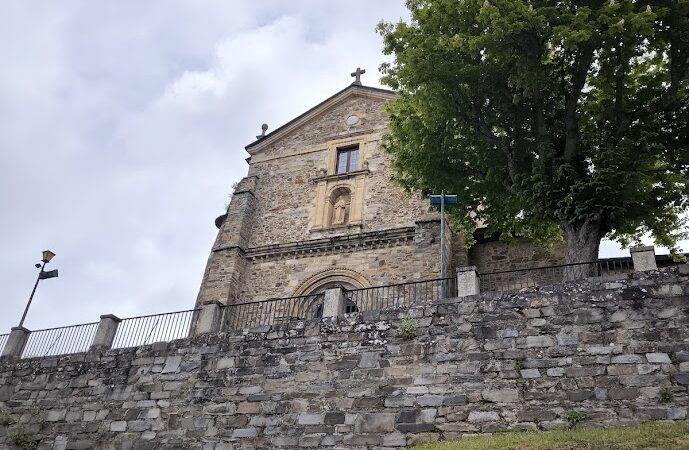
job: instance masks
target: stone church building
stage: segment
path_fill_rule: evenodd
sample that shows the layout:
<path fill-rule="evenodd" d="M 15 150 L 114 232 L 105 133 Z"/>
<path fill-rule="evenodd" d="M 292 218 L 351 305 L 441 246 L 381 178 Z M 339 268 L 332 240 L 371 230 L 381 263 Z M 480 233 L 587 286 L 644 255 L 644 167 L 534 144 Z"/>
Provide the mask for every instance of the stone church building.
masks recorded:
<path fill-rule="evenodd" d="M 385 104 L 395 98 L 395 92 L 361 85 L 357 69 L 355 82 L 289 122 L 267 134 L 263 134 L 247 147 L 248 175 L 237 184 L 226 214 L 215 220 L 219 231 L 209 257 L 196 305 L 214 302 L 232 304 L 313 294 L 334 286 L 355 289 L 440 278 L 440 214 L 429 208 L 428 199 L 407 195 L 390 180 L 390 157 L 380 145 L 387 128 Z M 458 266 L 476 265 L 480 271 L 500 270 L 560 262 L 561 258 L 526 243 L 510 244 L 480 236 L 477 244 L 467 251 L 463 237 L 448 230 L 445 235 L 448 254 L 446 272 L 450 278 Z"/>

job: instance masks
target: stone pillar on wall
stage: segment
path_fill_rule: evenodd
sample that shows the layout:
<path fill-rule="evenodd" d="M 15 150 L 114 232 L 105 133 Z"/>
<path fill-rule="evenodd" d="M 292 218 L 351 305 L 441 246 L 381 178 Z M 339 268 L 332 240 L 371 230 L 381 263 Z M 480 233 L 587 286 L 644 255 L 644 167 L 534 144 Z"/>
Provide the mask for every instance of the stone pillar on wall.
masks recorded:
<path fill-rule="evenodd" d="M 457 268 L 458 297 L 463 297 L 477 295 L 480 293 L 480 282 L 476 267 L 477 266 L 465 266 Z"/>
<path fill-rule="evenodd" d="M 218 218 L 219 232 L 210 254 L 196 303 L 197 306 L 217 302 L 224 304 L 232 304 L 238 300 L 247 263 L 243 253 L 248 246 L 255 215 L 257 200 L 254 193 L 258 177 L 250 176 L 243 179 L 238 185 L 234 193 L 225 218 Z"/>
<path fill-rule="evenodd" d="M 31 331 L 23 327 L 13 327 L 1 355 L 2 359 L 11 358 L 20 358 L 23 352 L 29 337 Z"/>
<path fill-rule="evenodd" d="M 89 350 L 91 351 L 106 350 L 111 348 L 121 319 L 113 315 L 109 314 L 100 316 L 100 321 L 91 346 Z"/>
<path fill-rule="evenodd" d="M 217 333 L 220 329 L 222 313 L 222 304 L 219 302 L 212 302 L 201 305 L 199 310 L 196 313 L 196 319 L 194 323 L 194 327 L 192 333 L 193 336 L 209 333 Z"/>
<path fill-rule="evenodd" d="M 344 314 L 345 308 L 345 303 L 346 299 L 344 290 L 340 287 L 327 289 L 324 296 L 323 317 L 332 317 Z"/>
<path fill-rule="evenodd" d="M 415 259 L 425 261 L 426 278 L 440 278 L 440 250 L 441 246 L 440 231 L 440 218 L 439 214 L 435 215 L 429 214 L 422 219 L 416 221 L 414 241 L 415 247 Z M 448 238 L 446 243 L 449 250 L 446 260 L 448 264 L 452 261 L 450 233 L 446 233 L 446 237 Z"/>
<path fill-rule="evenodd" d="M 630 249 L 630 253 L 633 261 L 634 269 L 636 272 L 653 270 L 657 270 L 655 254 L 653 246 L 638 246 Z"/>

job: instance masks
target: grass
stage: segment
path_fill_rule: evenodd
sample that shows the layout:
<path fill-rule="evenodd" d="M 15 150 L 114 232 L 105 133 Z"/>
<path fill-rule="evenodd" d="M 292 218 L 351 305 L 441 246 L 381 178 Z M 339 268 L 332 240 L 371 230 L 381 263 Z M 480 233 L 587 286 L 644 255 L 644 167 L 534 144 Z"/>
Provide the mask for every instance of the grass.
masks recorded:
<path fill-rule="evenodd" d="M 604 429 L 593 429 L 563 430 L 543 432 L 512 432 L 496 434 L 492 436 L 483 436 L 469 437 L 456 441 L 427 444 L 413 448 L 417 450 L 565 450 L 595 449 L 626 450 L 651 449 L 689 450 L 689 422 L 668 423 L 650 423 L 635 427 L 623 427 Z"/>

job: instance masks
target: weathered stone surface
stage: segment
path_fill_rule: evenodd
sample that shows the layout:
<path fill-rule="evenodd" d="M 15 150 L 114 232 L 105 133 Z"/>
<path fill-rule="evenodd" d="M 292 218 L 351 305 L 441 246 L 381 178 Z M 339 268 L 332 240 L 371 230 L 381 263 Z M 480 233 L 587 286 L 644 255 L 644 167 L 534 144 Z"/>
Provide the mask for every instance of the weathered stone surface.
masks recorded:
<path fill-rule="evenodd" d="M 520 400 L 519 391 L 515 389 L 489 390 L 487 389 L 482 391 L 482 395 L 483 399 L 490 402 L 501 403 L 506 403 L 517 402 Z"/>
<path fill-rule="evenodd" d="M 395 415 L 387 413 L 380 413 L 378 414 L 363 414 L 358 416 L 355 422 L 355 433 L 377 433 L 392 432 L 395 427 Z"/>
<path fill-rule="evenodd" d="M 646 358 L 649 363 L 664 364 L 671 364 L 671 360 L 668 354 L 664 353 L 646 353 Z"/>
<path fill-rule="evenodd" d="M 499 413 L 492 411 L 471 411 L 469 414 L 468 421 L 474 423 L 489 422 L 493 422 L 499 420 Z"/>

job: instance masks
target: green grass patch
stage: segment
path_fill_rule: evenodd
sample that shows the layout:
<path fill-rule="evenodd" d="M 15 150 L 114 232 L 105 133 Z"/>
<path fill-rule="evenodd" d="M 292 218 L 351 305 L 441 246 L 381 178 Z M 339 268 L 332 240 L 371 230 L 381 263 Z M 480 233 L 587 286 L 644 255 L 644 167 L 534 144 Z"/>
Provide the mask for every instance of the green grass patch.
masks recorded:
<path fill-rule="evenodd" d="M 422 445 L 413 448 L 420 450 L 569 450 L 592 449 L 630 450 L 645 449 L 670 449 L 675 450 L 684 449 L 689 450 L 689 422 L 679 422 L 677 423 L 649 423 L 636 427 L 622 427 L 603 429 L 589 429 L 563 430 L 543 432 L 509 432 L 486 436 L 467 437 L 457 441 L 452 441 Z"/>

